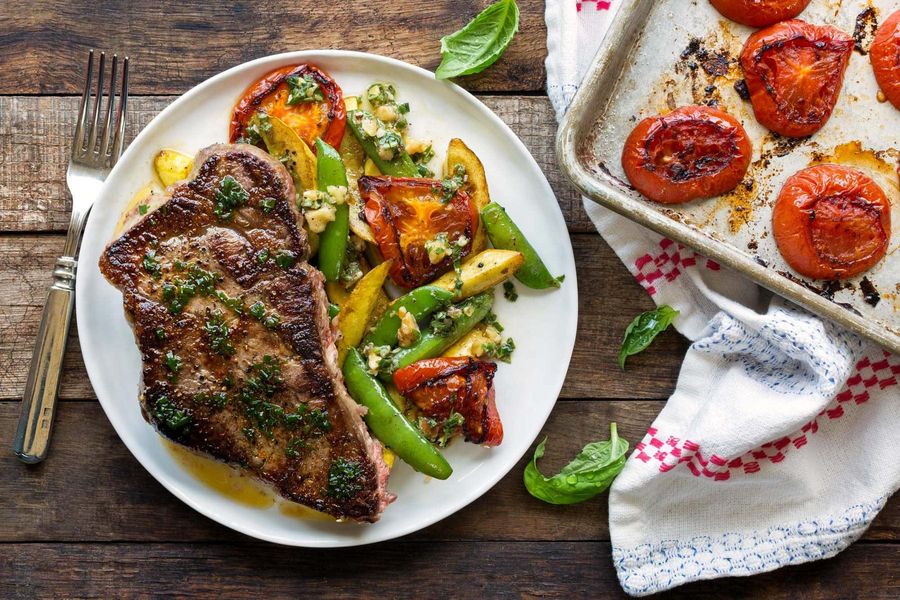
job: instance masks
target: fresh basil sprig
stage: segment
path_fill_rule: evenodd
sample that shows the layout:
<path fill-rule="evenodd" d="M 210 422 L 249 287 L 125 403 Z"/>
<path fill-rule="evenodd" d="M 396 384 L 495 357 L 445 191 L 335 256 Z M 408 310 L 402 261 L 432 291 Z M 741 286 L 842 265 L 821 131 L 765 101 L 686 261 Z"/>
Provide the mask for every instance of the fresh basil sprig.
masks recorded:
<path fill-rule="evenodd" d="M 631 322 L 626 330 L 618 356 L 618 364 L 624 371 L 626 358 L 639 353 L 646 349 L 659 333 L 667 329 L 678 315 L 678 311 L 667 305 L 661 305 L 655 310 L 642 313 Z"/>
<path fill-rule="evenodd" d="M 524 473 L 524 482 L 529 494 L 547 503 L 561 505 L 578 503 L 589 499 L 607 489 L 624 467 L 629 446 L 627 441 L 618 437 L 616 423 L 610 423 L 610 440 L 590 443 L 584 447 L 578 455 L 556 475 L 548 478 L 541 473 L 537 466 L 537 461 L 543 456 L 547 437 L 536 448 L 533 459 L 526 467 Z"/>
<path fill-rule="evenodd" d="M 442 62 L 434 73 L 439 80 L 480 72 L 495 62 L 503 53 L 518 30 L 519 18 L 519 10 L 515 0 L 499 0 L 486 8 L 463 28 L 441 39 Z"/>

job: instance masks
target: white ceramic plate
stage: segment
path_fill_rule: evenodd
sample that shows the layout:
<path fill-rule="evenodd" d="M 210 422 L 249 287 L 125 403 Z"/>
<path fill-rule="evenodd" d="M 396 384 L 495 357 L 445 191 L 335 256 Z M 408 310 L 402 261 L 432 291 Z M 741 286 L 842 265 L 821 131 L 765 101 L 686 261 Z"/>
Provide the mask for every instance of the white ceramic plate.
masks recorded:
<path fill-rule="evenodd" d="M 135 139 L 113 170 L 91 214 L 82 245 L 77 290 L 77 321 L 85 365 L 101 405 L 123 442 L 147 470 L 178 498 L 208 517 L 250 536 L 282 544 L 315 547 L 360 545 L 398 537 L 423 528 L 459 510 L 485 493 L 515 465 L 534 441 L 555 403 L 567 370 L 575 338 L 577 318 L 577 291 L 573 253 L 564 221 L 550 185 L 524 146 L 503 122 L 469 93 L 450 83 L 435 80 L 432 73 L 390 58 L 344 51 L 311 51 L 275 55 L 234 67 L 198 85 L 159 114 Z M 121 296 L 100 274 L 97 263 L 104 246 L 112 239 L 120 212 L 138 190 L 153 180 L 152 159 L 160 148 L 173 148 L 191 155 L 204 146 L 226 140 L 231 108 L 248 85 L 275 67 L 307 61 L 326 69 L 348 95 L 361 93 L 373 80 L 395 83 L 402 101 L 411 103 L 412 136 L 432 139 L 440 157 L 451 137 L 462 137 L 485 164 L 492 198 L 505 206 L 554 273 L 567 276 L 561 290 L 534 292 L 518 284 L 519 300 L 511 304 L 498 292 L 495 311 L 517 347 L 512 364 L 501 364 L 496 377 L 497 402 L 506 435 L 500 448 L 488 449 L 458 441 L 445 451 L 454 471 L 447 481 L 429 480 L 398 461 L 388 487 L 398 497 L 376 524 L 340 523 L 292 516 L 274 507 L 250 507 L 212 489 L 186 470 L 142 417 L 139 408 L 140 357 L 123 310 Z"/>

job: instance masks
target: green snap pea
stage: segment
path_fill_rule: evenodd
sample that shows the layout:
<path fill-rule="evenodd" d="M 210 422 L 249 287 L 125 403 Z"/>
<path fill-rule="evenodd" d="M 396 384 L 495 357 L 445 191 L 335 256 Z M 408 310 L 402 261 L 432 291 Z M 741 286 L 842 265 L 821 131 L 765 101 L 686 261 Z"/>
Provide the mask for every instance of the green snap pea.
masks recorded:
<path fill-rule="evenodd" d="M 410 312 L 418 323 L 450 303 L 454 296 L 452 292 L 433 286 L 426 285 L 415 289 L 395 300 L 365 338 L 363 344 L 371 343 L 376 346 L 396 346 L 398 339 L 398 332 L 401 322 L 398 312 L 401 307 Z"/>
<path fill-rule="evenodd" d="M 508 215 L 503 207 L 494 202 L 490 202 L 480 211 L 481 219 L 488 237 L 495 248 L 518 251 L 522 254 L 524 259 L 523 263 L 515 273 L 515 277 L 525 285 L 534 289 L 543 289 L 553 287 L 560 287 L 562 279 L 552 276 L 536 251 L 518 227 Z"/>
<path fill-rule="evenodd" d="M 364 420 L 375 436 L 405 462 L 418 471 L 432 477 L 439 479 L 447 479 L 452 473 L 452 468 L 443 456 L 418 428 L 409 422 L 390 398 L 383 384 L 368 373 L 363 357 L 355 348 L 350 348 L 343 366 L 343 374 L 348 391 L 355 400 L 368 409 Z"/>
<path fill-rule="evenodd" d="M 319 239 L 319 267 L 325 277 L 326 281 L 335 281 L 339 279 L 347 248 L 349 232 L 349 205 L 345 202 L 336 206 L 335 219 L 326 226 Z M 338 152 L 319 137 L 316 141 L 317 163 L 317 186 L 320 191 L 327 191 L 328 186 L 348 186 L 348 182 L 345 168 Z"/>
<path fill-rule="evenodd" d="M 470 331 L 487 316 L 493 306 L 493 292 L 489 291 L 472 297 L 454 305 L 462 311 L 459 317 L 455 319 L 449 331 L 445 332 L 441 335 L 436 334 L 432 328 L 423 331 L 418 341 L 410 347 L 401 349 L 392 357 L 389 373 L 383 373 L 381 378 L 390 379 L 396 370 L 423 359 L 432 358 L 439 356 L 457 341 Z"/>
<path fill-rule="evenodd" d="M 418 177 L 419 173 L 417 167 L 403 147 L 396 149 L 392 160 L 385 160 L 379 155 L 376 138 L 365 133 L 359 120 L 364 117 L 375 118 L 372 114 L 362 110 L 354 110 L 347 113 L 347 122 L 351 131 L 360 143 L 366 154 L 375 164 L 383 175 L 402 177 Z"/>

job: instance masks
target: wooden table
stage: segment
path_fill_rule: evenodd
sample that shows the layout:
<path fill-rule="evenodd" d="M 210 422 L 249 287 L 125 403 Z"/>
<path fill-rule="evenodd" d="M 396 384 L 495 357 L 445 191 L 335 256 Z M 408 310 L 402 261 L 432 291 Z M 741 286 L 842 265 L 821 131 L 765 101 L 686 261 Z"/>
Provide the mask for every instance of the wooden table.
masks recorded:
<path fill-rule="evenodd" d="M 328 47 L 372 51 L 433 69 L 439 62 L 439 37 L 458 29 L 486 0 L 398 0 L 205 3 L 195 8 L 188 2 L 3 1 L 0 9 L 0 391 L 0 597 L 92 596 L 176 594 L 273 597 L 290 595 L 623 597 L 611 565 L 606 495 L 573 507 L 553 507 L 532 499 L 520 483 L 524 460 L 486 496 L 444 521 L 401 540 L 363 548 L 327 551 L 285 548 L 252 540 L 200 516 L 161 487 L 129 454 L 100 410 L 85 372 L 74 326 L 60 393 L 62 399 L 49 461 L 34 467 L 23 466 L 9 452 L 30 355 L 53 262 L 61 250 L 70 207 L 64 177 L 86 51 L 89 47 L 129 54 L 133 60 L 130 130 L 133 135 L 178 95 L 222 69 L 264 55 L 291 50 Z M 576 258 L 581 299 L 577 346 L 561 398 L 544 431 L 551 440 L 545 467 L 559 468 L 587 442 L 607 435 L 608 422 L 615 419 L 624 438 L 638 442 L 673 388 L 686 341 L 670 331 L 620 373 L 614 359 L 623 330 L 634 315 L 653 304 L 592 228 L 574 191 L 563 180 L 553 155 L 555 121 L 545 93 L 543 1 L 520 0 L 521 29 L 504 57 L 486 72 L 460 81 L 508 123 L 528 147 L 550 179 L 567 221 Z M 752 578 L 693 584 L 674 592 L 670 597 L 897 597 L 900 593 L 900 501 L 891 501 L 863 540 L 835 559 Z"/>

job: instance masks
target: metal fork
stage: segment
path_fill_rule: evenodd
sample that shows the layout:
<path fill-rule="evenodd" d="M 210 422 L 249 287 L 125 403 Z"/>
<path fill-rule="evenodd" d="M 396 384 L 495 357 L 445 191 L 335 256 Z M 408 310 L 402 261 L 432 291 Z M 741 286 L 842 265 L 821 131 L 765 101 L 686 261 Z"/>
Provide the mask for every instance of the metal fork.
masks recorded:
<path fill-rule="evenodd" d="M 123 58 L 117 110 L 115 108 L 119 57 L 113 54 L 105 103 L 105 119 L 102 109 L 106 68 L 106 54 L 101 52 L 92 109 L 90 110 L 94 77 L 94 51 L 90 50 L 86 77 L 67 175 L 67 184 L 72 197 L 72 212 L 63 254 L 57 261 L 44 309 L 28 375 L 13 450 L 21 461 L 32 464 L 44 461 L 48 451 L 60 377 L 74 300 L 78 248 L 88 214 L 109 172 L 120 156 L 124 145 L 129 59 Z"/>

